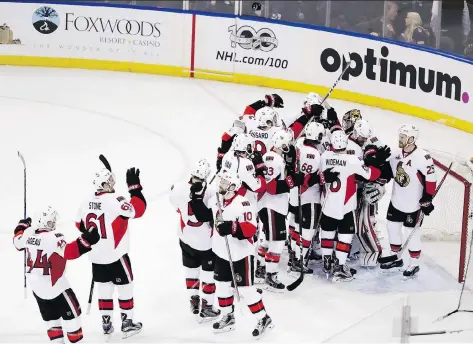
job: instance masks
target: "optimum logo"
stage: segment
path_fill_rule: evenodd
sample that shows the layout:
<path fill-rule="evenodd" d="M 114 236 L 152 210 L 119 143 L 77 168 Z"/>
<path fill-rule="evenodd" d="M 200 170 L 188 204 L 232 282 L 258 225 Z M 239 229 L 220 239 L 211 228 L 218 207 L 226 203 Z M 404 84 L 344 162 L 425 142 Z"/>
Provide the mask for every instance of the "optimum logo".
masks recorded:
<path fill-rule="evenodd" d="M 59 16 L 57 12 L 52 8 L 47 6 L 43 6 L 38 9 L 33 13 L 32 22 L 34 27 L 39 33 L 44 34 L 50 34 L 57 30 L 59 26 L 60 22 Z"/>
<path fill-rule="evenodd" d="M 359 77 L 364 71 L 367 79 L 387 83 L 412 89 L 419 89 L 426 93 L 431 93 L 465 103 L 469 103 L 469 93 L 462 91 L 462 84 L 459 77 L 442 72 L 415 66 L 414 65 L 387 59 L 389 55 L 389 49 L 384 45 L 380 51 L 382 57 L 376 57 L 374 49 L 367 49 L 366 53 L 363 57 L 356 53 L 350 53 L 350 57 L 356 66 L 349 67 L 347 71 L 343 76 L 343 80 L 348 80 L 352 77 Z M 320 60 L 322 66 L 325 71 L 332 73 L 342 70 L 342 66 L 345 62 L 342 54 L 332 48 L 327 48 L 321 53 Z"/>

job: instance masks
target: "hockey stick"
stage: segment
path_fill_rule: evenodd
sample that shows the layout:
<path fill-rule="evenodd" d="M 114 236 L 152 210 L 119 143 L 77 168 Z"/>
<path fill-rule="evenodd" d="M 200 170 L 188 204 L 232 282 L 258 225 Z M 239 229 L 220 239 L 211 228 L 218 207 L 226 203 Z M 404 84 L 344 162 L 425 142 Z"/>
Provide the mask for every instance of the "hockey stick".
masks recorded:
<path fill-rule="evenodd" d="M 473 331 L 473 328 L 468 328 L 470 329 L 449 330 L 434 331 L 426 332 L 412 332 L 408 334 L 411 336 L 416 336 L 429 335 L 448 334 L 454 334 L 469 331 Z"/>
<path fill-rule="evenodd" d="M 94 281 L 92 276 L 92 278 L 90 288 L 86 313 L 87 315 L 90 314 L 91 307 L 92 303 L 94 288 Z M 112 172 L 111 166 L 107 159 L 106 159 L 104 155 L 100 154 L 99 156 L 99 160 L 104 164 L 105 168 Z"/>
<path fill-rule="evenodd" d="M 395 254 L 385 257 L 380 257 L 378 258 L 378 262 L 382 264 L 392 262 L 401 259 L 403 254 L 415 232 L 420 228 L 422 222 L 424 217 L 424 212 L 420 211 L 419 219 L 418 220 L 415 227 L 411 232 L 402 246 L 401 250 Z M 434 199 L 444 182 L 451 169 L 453 162 L 451 162 L 449 166 L 442 179 L 437 187 L 433 196 L 432 195 L 432 199 Z"/>
<path fill-rule="evenodd" d="M 230 248 L 227 236 L 224 237 L 225 240 L 227 252 L 229 260 L 230 270 L 231 268 L 232 279 L 236 296 L 237 297 L 237 301 L 240 302 L 240 296 L 237 284 L 236 277 L 234 269 L 233 261 L 232 260 Z M 218 209 L 220 213 L 221 215 L 222 213 L 222 207 L 219 198 L 218 191 L 216 194 Z"/>
<path fill-rule="evenodd" d="M 24 169 L 24 219 L 26 219 L 27 215 L 27 194 L 26 185 L 27 181 L 26 172 L 26 165 L 25 160 L 23 156 L 19 150 L 18 152 L 18 156 L 22 162 Z M 26 274 L 27 258 L 26 251 L 26 247 L 23 252 L 24 254 L 24 264 L 23 268 L 24 272 L 24 299 L 27 299 L 27 291 Z"/>
<path fill-rule="evenodd" d="M 346 61 L 348 61 L 347 64 L 332 86 L 328 92 L 322 100 L 319 105 L 322 105 L 330 96 L 340 81 L 343 77 L 345 73 L 352 64 L 351 60 L 345 58 Z M 300 137 L 307 127 L 314 119 L 314 117 L 312 117 L 304 127 L 302 131 L 301 131 L 296 139 L 296 140 Z"/>

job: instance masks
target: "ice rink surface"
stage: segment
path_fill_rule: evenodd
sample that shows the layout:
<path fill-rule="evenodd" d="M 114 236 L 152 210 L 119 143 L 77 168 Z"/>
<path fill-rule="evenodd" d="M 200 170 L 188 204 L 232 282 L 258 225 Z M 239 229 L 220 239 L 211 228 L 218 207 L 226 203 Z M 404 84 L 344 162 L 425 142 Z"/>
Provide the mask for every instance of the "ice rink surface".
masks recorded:
<path fill-rule="evenodd" d="M 177 236 L 178 216 L 168 203 L 168 191 L 173 182 L 187 178 L 190 167 L 202 157 L 214 162 L 221 135 L 247 105 L 275 91 L 262 88 L 192 79 L 110 72 L 19 67 L 0 67 L 0 142 L 1 180 L 0 268 L 2 279 L 2 311 L 0 315 L 0 342 L 47 342 L 46 330 L 31 292 L 23 300 L 23 255 L 15 250 L 12 244 L 13 229 L 23 214 L 23 172 L 17 149 L 25 155 L 28 171 L 28 214 L 34 218 L 36 212 L 50 203 L 60 214 L 59 230 L 71 241 L 78 236 L 74 221 L 80 202 L 92 189 L 92 175 L 101 165 L 98 156 L 103 153 L 110 162 L 117 178 L 116 192 L 126 196 L 125 169 L 134 166 L 140 168 L 143 191 L 149 203 L 143 219 L 131 221 L 131 258 L 135 279 L 135 320 L 143 322 L 144 330 L 128 342 L 195 343 L 231 343 L 252 342 L 251 332 L 256 322 L 245 306 L 244 313 L 236 312 L 237 328 L 235 332 L 213 335 L 210 323 L 199 325 L 190 314 Z M 456 308 L 459 291 L 457 276 L 459 244 L 455 243 L 426 243 L 423 253 L 421 275 L 415 280 L 405 282 L 399 274 L 385 276 L 377 270 L 360 270 L 353 283 L 335 284 L 327 281 L 318 271 L 294 291 L 281 294 L 264 293 L 265 306 L 275 325 L 259 342 L 311 342 L 400 342 L 400 323 L 402 306 L 408 296 L 419 331 L 473 328 L 473 314 L 457 314 L 439 323 L 431 323 L 434 319 Z M 373 127 L 379 139 L 395 148 L 397 141 L 397 128 L 404 123 L 414 123 L 420 127 L 419 146 L 445 151 L 466 157 L 471 155 L 473 144 L 472 135 L 439 124 L 370 107 L 330 99 L 340 116 L 351 108 L 358 108 Z M 67 276 L 85 312 L 91 277 L 91 266 L 86 256 L 68 263 Z M 83 317 L 84 342 L 103 342 L 100 317 L 95 294 L 92 313 Z M 280 112 L 287 123 L 296 118 L 305 95 L 278 90 L 286 105 Z M 410 342 L 473 342 L 473 330 L 457 334 L 410 338 Z M 379 226 L 385 233 L 385 210 L 389 201 L 390 185 L 380 207 Z M 280 279 L 288 284 L 295 278 L 282 271 Z M 121 342 L 118 333 L 110 342 Z M 119 321 L 118 304 L 114 321 Z"/>

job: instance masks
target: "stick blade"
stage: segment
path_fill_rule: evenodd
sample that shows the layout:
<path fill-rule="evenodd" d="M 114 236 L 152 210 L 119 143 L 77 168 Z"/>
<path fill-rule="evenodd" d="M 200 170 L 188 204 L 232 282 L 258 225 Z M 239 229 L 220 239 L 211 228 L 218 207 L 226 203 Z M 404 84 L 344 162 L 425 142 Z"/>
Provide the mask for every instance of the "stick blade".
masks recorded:
<path fill-rule="evenodd" d="M 296 281 L 295 281 L 291 284 L 286 287 L 288 291 L 292 291 L 294 290 L 303 282 L 304 278 L 304 274 L 302 272 L 301 274 Z"/>
<path fill-rule="evenodd" d="M 21 152 L 19 151 L 17 151 L 18 155 L 18 156 L 21 160 L 23 164 L 23 165 L 26 169 L 26 165 L 25 160 Z"/>
<path fill-rule="evenodd" d="M 105 168 L 107 168 L 110 172 L 112 171 L 111 166 L 108 161 L 104 156 L 105 155 L 100 154 L 99 158 L 102 163 L 104 164 Z"/>

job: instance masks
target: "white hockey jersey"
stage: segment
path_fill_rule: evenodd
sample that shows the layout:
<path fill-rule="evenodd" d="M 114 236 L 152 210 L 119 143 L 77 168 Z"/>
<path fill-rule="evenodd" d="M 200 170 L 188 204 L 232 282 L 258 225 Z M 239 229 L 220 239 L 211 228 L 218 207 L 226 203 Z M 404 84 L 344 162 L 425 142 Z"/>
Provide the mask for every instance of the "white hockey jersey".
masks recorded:
<path fill-rule="evenodd" d="M 346 151 L 347 154 L 355 156 L 363 160 L 364 158 L 364 152 L 363 147 L 358 144 L 351 136 L 349 136 L 348 141 L 348 143 Z"/>
<path fill-rule="evenodd" d="M 197 220 L 189 203 L 191 199 L 190 194 L 190 188 L 192 184 L 188 180 L 174 184 L 171 188 L 170 196 L 169 197 L 171 205 L 176 209 L 180 216 L 179 237 L 181 241 L 193 248 L 200 251 L 206 251 L 211 249 L 212 243 L 213 228 L 210 226 L 209 222 L 200 222 Z M 213 188 L 210 184 L 204 194 L 203 201 L 206 206 L 210 206 L 208 203 Z"/>
<path fill-rule="evenodd" d="M 282 156 L 273 151 L 270 151 L 263 156 L 263 160 L 267 168 L 266 180 L 267 184 L 266 191 L 259 195 L 258 207 L 258 211 L 264 208 L 270 209 L 287 216 L 288 210 L 289 193 L 276 194 L 272 192 L 271 183 L 275 183 L 280 180 L 284 180 L 286 176 L 285 173 L 285 162 Z"/>
<path fill-rule="evenodd" d="M 262 176 L 255 177 L 255 168 L 251 160 L 247 158 L 241 156 L 237 154 L 236 155 L 234 151 L 230 151 L 224 155 L 222 162 L 222 172 L 231 171 L 238 174 L 240 180 L 244 183 L 243 187 L 247 191 L 242 193 L 247 196 L 249 201 L 256 205 L 257 199 L 257 193 L 263 191 L 266 185 L 265 178 Z"/>
<path fill-rule="evenodd" d="M 141 217 L 146 209 L 145 205 L 143 201 L 137 197 L 132 197 L 131 201 L 127 201 L 123 196 L 118 196 L 114 193 L 102 193 L 95 194 L 84 200 L 77 214 L 76 221 L 76 226 L 79 227 L 81 219 L 87 229 L 94 225 L 98 228 L 100 235 L 100 239 L 89 254 L 89 258 L 92 263 L 101 264 L 109 264 L 119 260 L 121 257 L 129 252 L 129 241 L 128 220 Z"/>
<path fill-rule="evenodd" d="M 22 235 L 15 236 L 14 241 L 15 247 L 19 250 L 26 249 L 27 260 L 26 273 L 28 284 L 34 293 L 39 297 L 43 299 L 49 300 L 53 299 L 70 287 L 69 283 L 65 275 L 66 264 L 67 260 L 65 257 L 65 248 L 67 244 L 63 234 L 55 231 L 35 230 L 30 227 L 24 231 Z M 70 259 L 78 258 L 76 257 Z"/>
<path fill-rule="evenodd" d="M 255 151 L 259 152 L 263 155 L 270 151 L 273 147 L 273 143 L 272 138 L 276 132 L 280 131 L 282 127 L 276 126 L 267 130 L 263 130 L 256 127 L 248 130 L 248 134 L 254 139 L 254 147 Z"/>
<path fill-rule="evenodd" d="M 399 147 L 391 154 L 390 164 L 394 178 L 391 202 L 395 208 L 405 213 L 411 213 L 416 211 L 420 208 L 419 201 L 423 197 L 424 187 L 429 195 L 433 195 L 435 191 L 437 181 L 434 163 L 429 153 L 422 149 L 416 148 L 412 153 L 404 153 Z"/>
<path fill-rule="evenodd" d="M 321 170 L 324 171 L 333 167 L 333 172 L 339 172 L 339 176 L 337 180 L 330 185 L 325 195 L 326 199 L 323 209 L 323 214 L 332 218 L 341 220 L 348 213 L 356 209 L 357 203 L 356 193 L 357 189 L 356 175 L 360 176 L 371 181 L 376 180 L 381 174 L 378 168 L 365 166 L 362 160 L 355 156 L 344 153 L 330 152 L 327 151 L 321 155 Z"/>
<path fill-rule="evenodd" d="M 219 196 L 222 212 L 220 213 L 218 202 L 216 193 L 209 199 L 209 205 L 214 217 L 214 224 L 217 214 L 221 215 L 224 221 L 238 221 L 244 232 L 248 234 L 249 238 L 241 240 L 230 235 L 227 236 L 233 261 L 237 261 L 249 256 L 255 254 L 255 250 L 253 240 L 253 236 L 256 232 L 257 218 L 256 204 L 249 202 L 247 198 L 241 195 L 236 194 L 232 199 L 223 201 L 220 195 Z M 213 252 L 219 257 L 228 261 L 229 260 L 225 239 L 216 232 L 213 236 L 212 247 Z"/>

